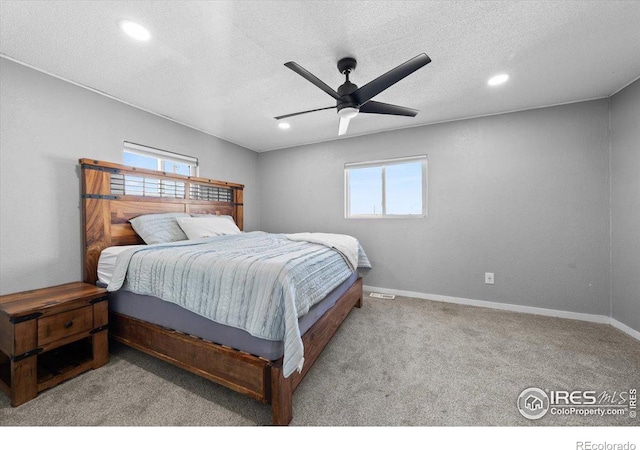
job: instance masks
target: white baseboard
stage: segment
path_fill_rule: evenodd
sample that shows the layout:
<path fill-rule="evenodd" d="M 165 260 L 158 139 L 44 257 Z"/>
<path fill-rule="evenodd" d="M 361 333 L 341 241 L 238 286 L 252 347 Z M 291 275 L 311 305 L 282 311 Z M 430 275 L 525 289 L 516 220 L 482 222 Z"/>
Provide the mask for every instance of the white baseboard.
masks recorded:
<path fill-rule="evenodd" d="M 638 340 L 640 340 L 640 332 L 622 323 L 615 319 L 611 318 L 610 319 L 610 324 L 614 327 Z"/>
<path fill-rule="evenodd" d="M 471 299 L 432 294 L 370 286 L 365 285 L 363 290 L 383 293 L 449 303 L 489 308 L 501 310 L 554 317 L 584 321 L 596 323 L 609 324 L 640 341 L 640 333 L 626 325 L 608 316 L 573 312 L 526 306 Z"/>

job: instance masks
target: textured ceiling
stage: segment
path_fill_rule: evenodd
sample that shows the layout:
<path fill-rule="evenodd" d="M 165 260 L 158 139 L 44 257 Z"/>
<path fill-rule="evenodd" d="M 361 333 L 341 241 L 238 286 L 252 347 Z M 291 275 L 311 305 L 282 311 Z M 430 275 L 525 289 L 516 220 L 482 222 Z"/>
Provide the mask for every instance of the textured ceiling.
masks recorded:
<path fill-rule="evenodd" d="M 434 61 L 377 96 L 373 99 L 421 110 L 416 118 L 361 114 L 351 121 L 347 137 L 393 129 L 608 96 L 640 76 L 640 2 L 634 1 L 417 2 L 305 1 L 218 1 L 214 2 L 148 1 L 143 2 L 1 1 L 0 6 L 0 53 L 10 58 L 254 150 L 263 151 L 338 138 L 338 118 L 334 109 L 290 118 L 290 130 L 279 130 L 274 116 L 336 104 L 332 98 L 283 65 L 287 60 L 296 62 L 336 89 L 345 80 L 336 67 L 337 60 L 348 55 L 358 59 L 358 67 L 350 79 L 360 86 L 424 51 Z M 149 29 L 153 38 L 147 42 L 135 42 L 121 32 L 117 24 L 123 19 L 135 20 Z M 486 85 L 488 77 L 504 71 L 512 76 L 507 84 L 493 88 Z"/>

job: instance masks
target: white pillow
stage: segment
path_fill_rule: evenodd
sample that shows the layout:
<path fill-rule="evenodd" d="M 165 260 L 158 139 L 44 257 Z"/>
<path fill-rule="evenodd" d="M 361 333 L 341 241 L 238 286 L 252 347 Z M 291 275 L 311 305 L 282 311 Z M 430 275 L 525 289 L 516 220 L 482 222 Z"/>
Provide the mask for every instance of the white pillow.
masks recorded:
<path fill-rule="evenodd" d="M 240 234 L 241 231 L 230 217 L 218 216 L 207 216 L 205 217 L 180 217 L 176 219 L 180 227 L 185 233 L 189 240 L 231 234 Z"/>

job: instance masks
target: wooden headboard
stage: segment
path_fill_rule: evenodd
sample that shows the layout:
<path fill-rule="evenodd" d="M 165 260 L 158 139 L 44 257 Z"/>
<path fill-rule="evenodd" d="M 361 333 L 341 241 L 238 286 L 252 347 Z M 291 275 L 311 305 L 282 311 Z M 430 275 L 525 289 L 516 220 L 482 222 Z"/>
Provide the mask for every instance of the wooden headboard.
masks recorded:
<path fill-rule="evenodd" d="M 97 265 L 101 251 L 107 247 L 144 243 L 127 221 L 132 218 L 143 214 L 173 212 L 182 212 L 194 214 L 216 214 L 231 215 L 239 228 L 243 230 L 243 191 L 244 185 L 196 177 L 189 177 L 176 174 L 138 168 L 84 158 L 79 160 L 82 170 L 82 206 L 84 262 L 84 281 L 93 284 L 97 281 Z"/>

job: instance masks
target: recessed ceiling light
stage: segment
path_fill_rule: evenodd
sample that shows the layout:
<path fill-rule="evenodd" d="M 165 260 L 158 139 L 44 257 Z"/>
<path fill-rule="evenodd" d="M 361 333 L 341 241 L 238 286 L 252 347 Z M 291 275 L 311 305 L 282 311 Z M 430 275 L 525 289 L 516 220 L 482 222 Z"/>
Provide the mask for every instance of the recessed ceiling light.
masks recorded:
<path fill-rule="evenodd" d="M 504 83 L 509 79 L 509 75 L 507 74 L 499 74 L 489 79 L 487 83 L 491 86 L 496 86 Z"/>
<path fill-rule="evenodd" d="M 278 124 L 278 127 L 281 129 L 288 129 L 290 128 L 290 124 L 286 122 L 282 122 Z"/>
<path fill-rule="evenodd" d="M 126 34 L 134 39 L 141 41 L 145 41 L 149 40 L 151 36 L 148 30 L 139 24 L 128 20 L 124 20 L 120 22 L 120 27 Z"/>

